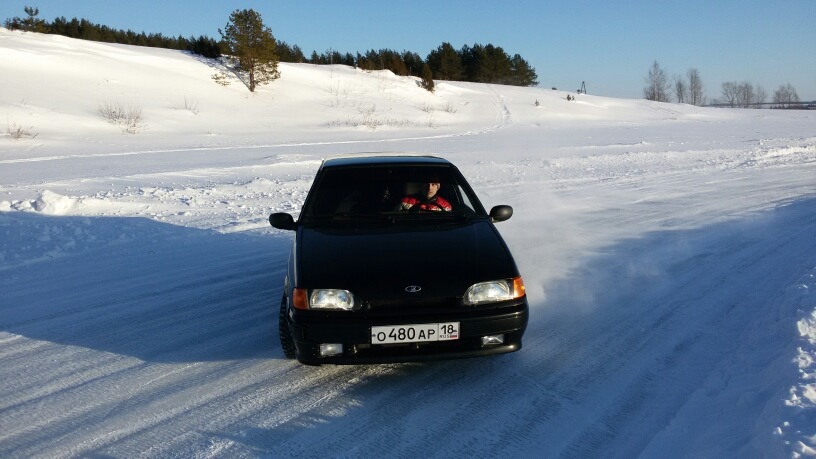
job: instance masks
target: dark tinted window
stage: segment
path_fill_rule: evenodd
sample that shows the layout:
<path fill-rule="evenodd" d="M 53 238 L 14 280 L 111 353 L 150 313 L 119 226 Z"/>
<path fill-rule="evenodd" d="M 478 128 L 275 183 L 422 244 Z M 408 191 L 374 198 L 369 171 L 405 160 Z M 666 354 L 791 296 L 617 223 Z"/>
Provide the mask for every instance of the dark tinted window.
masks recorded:
<path fill-rule="evenodd" d="M 322 170 L 315 182 L 306 201 L 301 217 L 306 220 L 341 217 L 352 218 L 356 216 L 387 215 L 395 213 L 404 196 L 420 192 L 424 182 L 439 182 L 441 186 L 438 194 L 450 203 L 454 214 L 467 215 L 483 215 L 484 211 L 476 198 L 456 169 L 449 166 L 427 165 L 401 166 L 335 167 Z"/>

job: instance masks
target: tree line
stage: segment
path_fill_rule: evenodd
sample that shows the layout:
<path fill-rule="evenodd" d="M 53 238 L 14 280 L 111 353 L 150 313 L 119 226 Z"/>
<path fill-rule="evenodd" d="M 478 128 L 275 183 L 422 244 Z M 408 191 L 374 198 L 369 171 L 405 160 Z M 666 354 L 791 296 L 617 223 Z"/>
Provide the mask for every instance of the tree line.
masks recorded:
<path fill-rule="evenodd" d="M 143 32 L 138 33 L 131 30 L 114 29 L 104 25 L 96 24 L 85 19 L 74 18 L 69 20 L 64 17 L 59 17 L 50 22 L 38 18 L 39 8 L 25 7 L 26 18 L 15 17 L 6 20 L 3 25 L 10 30 L 19 30 L 60 35 L 72 38 L 94 41 L 189 51 L 202 56 L 214 58 L 221 56 L 221 48 L 219 42 L 209 37 L 203 36 L 186 38 L 182 36 L 175 37 L 165 36 L 159 33 L 147 34 Z"/>
<path fill-rule="evenodd" d="M 644 99 L 661 102 L 670 102 L 672 97 L 672 90 L 677 102 L 700 106 L 706 104 L 706 98 L 703 83 L 698 70 L 695 68 L 690 68 L 687 72 L 685 78 L 681 76 L 675 76 L 672 84 L 669 80 L 667 72 L 659 65 L 657 61 L 654 61 L 645 78 L 646 84 L 643 90 Z"/>
<path fill-rule="evenodd" d="M 671 102 L 686 103 L 697 106 L 706 105 L 708 102 L 704 92 L 702 81 L 698 70 L 694 68 L 689 69 L 685 77 L 676 76 L 670 81 L 666 70 L 661 67 L 658 62 L 654 61 L 645 78 L 646 84 L 643 89 L 643 97 L 648 100 L 663 102 Z M 766 90 L 760 85 L 755 86 L 748 81 L 742 82 L 731 81 L 722 83 L 721 87 L 720 98 L 714 99 L 710 105 L 737 108 L 759 108 L 768 104 L 773 108 L 810 108 L 800 106 L 799 97 L 794 87 L 790 84 L 782 85 L 773 93 L 772 102 L 768 102 L 769 96 Z"/>
<path fill-rule="evenodd" d="M 306 63 L 320 65 L 341 64 L 365 70 L 390 70 L 396 75 L 459 81 L 465 81 L 523 86 L 533 86 L 538 83 L 535 69 L 518 54 L 510 55 L 499 46 L 475 44 L 457 49 L 445 42 L 423 59 L 417 52 L 383 49 L 352 53 L 330 49 L 322 53 L 312 52 L 307 58 L 299 46 L 276 40 L 271 36 L 273 51 L 279 62 Z M 39 8 L 25 7 L 26 18 L 14 17 L 5 21 L 4 26 L 9 29 L 61 35 L 73 38 L 112 43 L 183 50 L 210 58 L 217 58 L 223 55 L 234 55 L 230 43 L 223 37 L 219 40 L 204 36 L 186 38 L 165 36 L 159 33 L 153 34 L 137 33 L 130 30 L 118 30 L 83 19 L 59 17 L 50 22 L 38 18 Z M 252 10 L 235 11 L 242 13 L 253 13 L 251 21 L 258 21 L 263 25 L 260 15 Z M 431 72 L 423 71 L 426 64 Z M 232 15 L 229 24 L 234 24 Z"/>
<path fill-rule="evenodd" d="M 769 104 L 773 108 L 782 108 L 786 109 L 797 108 L 809 108 L 799 106 L 800 100 L 795 88 L 789 84 L 781 85 L 774 93 L 770 103 L 768 101 L 768 94 L 762 86 L 758 85 L 755 88 L 752 83 L 746 81 L 741 83 L 734 81 L 721 83 L 721 98 L 715 101 L 715 105 L 732 107 L 733 108 L 759 108 Z"/>
<path fill-rule="evenodd" d="M 429 66 L 435 79 L 454 81 L 464 81 L 522 86 L 533 86 L 538 84 L 537 75 L 534 68 L 518 54 L 511 56 L 500 47 L 489 44 L 465 45 L 457 50 L 449 43 L 445 42 L 432 52 L 423 60 L 417 53 L 409 51 L 398 52 L 390 49 L 370 50 L 363 54 L 342 53 L 332 50 L 319 54 L 314 51 L 308 60 L 297 47 L 292 48 L 284 43 L 279 44 L 281 62 L 303 62 L 315 64 L 343 64 L 367 70 L 389 70 L 397 75 L 422 77 L 422 70 L 425 63 Z"/>

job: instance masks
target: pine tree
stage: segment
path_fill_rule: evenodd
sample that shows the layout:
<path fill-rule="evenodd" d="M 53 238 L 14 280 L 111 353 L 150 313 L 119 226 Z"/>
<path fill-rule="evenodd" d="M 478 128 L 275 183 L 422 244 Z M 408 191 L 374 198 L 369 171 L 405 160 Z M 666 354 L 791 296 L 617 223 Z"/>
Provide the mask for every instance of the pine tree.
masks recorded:
<path fill-rule="evenodd" d="M 46 33 L 45 21 L 37 18 L 39 14 L 39 9 L 34 7 L 25 6 L 24 10 L 28 17 L 23 20 L 23 30 L 34 32 Z"/>
<path fill-rule="evenodd" d="M 445 42 L 427 56 L 427 60 L 435 76 L 439 79 L 454 81 L 461 81 L 464 77 L 464 71 L 462 62 L 462 58 L 458 52 L 452 47 L 450 43 Z"/>
<path fill-rule="evenodd" d="M 534 68 L 531 67 L 519 54 L 515 54 L 511 61 L 511 73 L 510 84 L 518 86 L 534 86 L 538 84 L 537 75 Z"/>
<path fill-rule="evenodd" d="M 408 75 L 421 77 L 422 65 L 424 63 L 421 57 L 416 53 L 408 51 L 403 51 L 401 57 L 404 64 L 408 72 Z"/>
<path fill-rule="evenodd" d="M 249 79 L 248 88 L 253 93 L 257 85 L 269 83 L 280 76 L 278 69 L 279 58 L 276 52 L 276 42 L 269 27 L 264 25 L 260 14 L 251 9 L 236 10 L 231 14 L 228 22 L 223 32 L 219 31 L 232 56 L 236 59 L 240 69 L 247 72 Z"/>
<path fill-rule="evenodd" d="M 26 18 L 15 17 L 8 19 L 4 22 L 4 26 L 10 30 L 19 30 L 42 33 L 48 33 L 48 27 L 44 20 L 38 19 L 39 9 L 34 7 L 25 6 L 24 10 L 27 16 Z"/>

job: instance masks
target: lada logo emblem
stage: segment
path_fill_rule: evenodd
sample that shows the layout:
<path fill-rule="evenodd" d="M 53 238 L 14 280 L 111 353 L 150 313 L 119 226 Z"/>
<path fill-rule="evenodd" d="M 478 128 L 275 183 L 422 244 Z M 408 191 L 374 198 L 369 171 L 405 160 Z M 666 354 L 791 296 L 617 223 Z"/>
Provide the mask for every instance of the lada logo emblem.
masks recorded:
<path fill-rule="evenodd" d="M 409 293 L 417 293 L 422 290 L 420 286 L 412 285 L 410 285 L 405 288 L 405 291 Z"/>

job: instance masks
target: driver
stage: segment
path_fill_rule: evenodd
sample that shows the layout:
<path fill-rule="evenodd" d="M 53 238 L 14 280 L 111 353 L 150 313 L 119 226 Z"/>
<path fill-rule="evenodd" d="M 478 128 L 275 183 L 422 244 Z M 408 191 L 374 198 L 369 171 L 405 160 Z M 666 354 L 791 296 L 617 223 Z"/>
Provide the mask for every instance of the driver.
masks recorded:
<path fill-rule="evenodd" d="M 437 195 L 441 185 L 439 181 L 433 182 L 423 182 L 421 192 L 413 195 L 405 196 L 402 200 L 399 206 L 399 210 L 408 210 L 415 206 L 420 210 L 431 211 L 452 211 L 452 206 L 448 201 Z"/>

